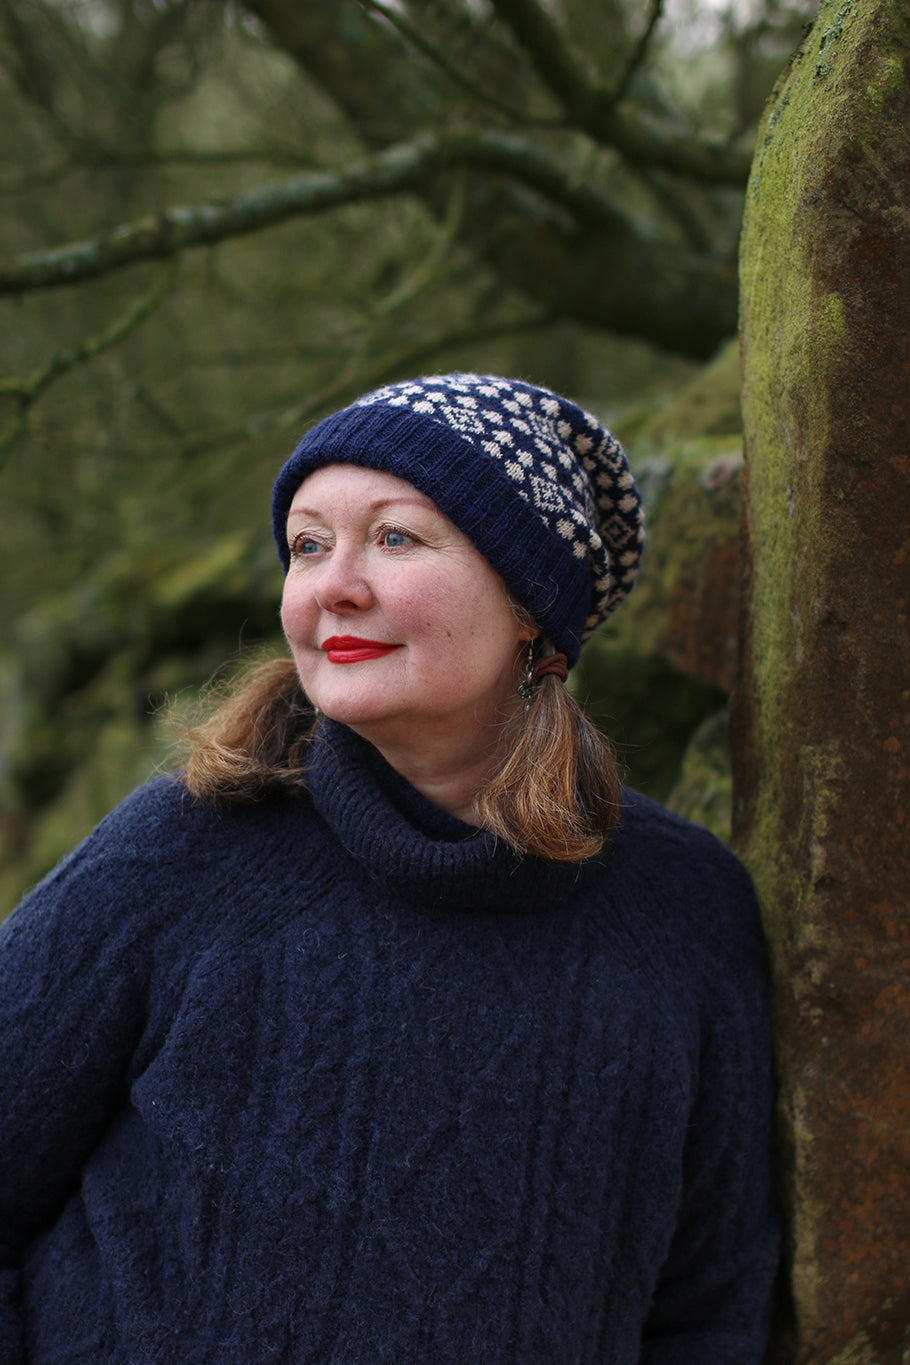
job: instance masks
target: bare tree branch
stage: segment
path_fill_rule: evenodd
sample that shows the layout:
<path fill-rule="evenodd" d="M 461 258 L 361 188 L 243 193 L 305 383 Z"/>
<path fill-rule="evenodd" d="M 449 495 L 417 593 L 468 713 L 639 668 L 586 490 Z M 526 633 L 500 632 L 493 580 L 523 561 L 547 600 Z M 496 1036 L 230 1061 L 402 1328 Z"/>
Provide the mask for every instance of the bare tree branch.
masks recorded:
<path fill-rule="evenodd" d="M 490 0 L 496 12 L 525 49 L 542 80 L 561 103 L 571 123 L 603 145 L 610 146 L 634 162 L 687 175 L 705 183 L 746 185 L 751 161 L 751 152 L 730 147 L 726 143 L 681 133 L 627 103 L 618 106 L 616 89 L 592 81 L 583 63 L 573 54 L 560 27 L 537 0 Z"/>
<path fill-rule="evenodd" d="M 634 76 L 644 63 L 655 30 L 662 14 L 663 0 L 650 0 L 650 11 L 647 24 L 641 36 L 636 44 L 612 93 L 614 107 L 624 98 L 629 85 Z"/>
<path fill-rule="evenodd" d="M 354 126 L 368 148 L 378 150 L 413 134 L 416 129 L 425 128 L 440 104 L 440 83 L 433 72 L 421 63 L 401 62 L 401 37 L 388 25 L 378 25 L 355 0 L 269 0 L 243 0 L 243 9 L 260 21 L 281 50 L 290 55 Z M 388 82 L 389 71 L 395 70 L 393 87 Z"/>
<path fill-rule="evenodd" d="M 571 49 L 562 30 L 548 11 L 533 0 L 492 0 L 494 10 L 525 50 L 546 87 L 552 92 L 575 125 L 587 125 L 600 90 L 591 80 L 587 69 Z"/>
<path fill-rule="evenodd" d="M 56 87 L 49 63 L 15 6 L 8 0 L 0 0 L 0 26 L 9 43 L 10 57 L 8 68 L 13 79 L 22 94 L 44 112 L 55 116 Z"/>
<path fill-rule="evenodd" d="M 372 311 L 376 317 L 388 317 L 410 302 L 437 278 L 446 259 L 450 255 L 455 244 L 463 216 L 465 203 L 465 176 L 463 170 L 454 176 L 446 215 L 426 257 L 388 294 L 375 305 Z"/>
<path fill-rule="evenodd" d="M 734 244 L 718 238 L 717 232 L 710 229 L 703 215 L 699 212 L 691 195 L 672 178 L 652 171 L 648 168 L 631 167 L 632 172 L 668 215 L 677 222 L 693 249 L 704 256 L 723 254 L 725 246 L 728 253 L 736 252 Z"/>
<path fill-rule="evenodd" d="M 666 125 L 625 104 L 614 109 L 607 94 L 602 110 L 596 111 L 588 131 L 600 141 L 612 147 L 631 161 L 688 176 L 702 183 L 743 187 L 747 184 L 752 154 L 749 149 L 737 149 L 720 140 L 695 137 L 677 133 Z"/>
<path fill-rule="evenodd" d="M 197 455 L 259 437 L 269 432 L 300 431 L 309 421 L 323 413 L 343 405 L 365 391 L 406 373 L 415 372 L 436 356 L 449 351 L 551 326 L 555 319 L 551 313 L 539 311 L 524 318 L 459 329 L 394 353 L 384 351 L 381 359 L 364 365 L 360 354 L 356 354 L 337 379 L 299 404 L 279 412 L 256 414 L 238 426 L 216 430 L 184 441 L 181 448 L 186 455 Z"/>
<path fill-rule="evenodd" d="M 488 88 L 473 81 L 454 63 L 449 61 L 441 50 L 431 43 L 398 11 L 378 0 L 358 0 L 363 8 L 379 15 L 387 21 L 414 47 L 430 60 L 453 81 L 489 108 L 501 114 L 514 123 L 540 127 L 563 128 L 567 126 L 565 118 L 534 117 L 501 101 L 492 94 Z"/>
<path fill-rule="evenodd" d="M 176 267 L 170 266 L 148 292 L 134 303 L 103 332 L 88 338 L 72 349 L 55 353 L 36 373 L 26 380 L 11 379 L 0 381 L 0 398 L 12 399 L 16 406 L 15 415 L 0 437 L 0 469 L 5 455 L 23 429 L 29 410 L 52 385 L 64 375 L 118 345 L 150 317 L 171 290 L 176 276 Z"/>
<path fill-rule="evenodd" d="M 21 257 L 0 269 L 0 295 L 14 295 L 71 284 L 105 275 L 140 261 L 171 258 L 186 250 L 253 233 L 293 218 L 416 189 L 436 173 L 468 165 L 510 177 L 554 200 L 563 211 L 606 225 L 625 221 L 606 196 L 589 186 L 579 184 L 542 150 L 519 138 L 505 134 L 473 133 L 442 137 L 426 136 L 390 148 L 370 160 L 340 171 L 305 174 L 224 200 L 166 209 L 162 213 L 124 224 L 96 238 Z"/>
<path fill-rule="evenodd" d="M 634 219 L 616 187 L 601 191 L 597 198 L 610 201 L 612 219 L 591 213 L 586 221 L 570 202 L 563 208 L 554 195 L 528 197 L 522 177 L 491 166 L 492 174 L 470 174 L 461 237 L 472 253 L 509 286 L 584 324 L 642 337 L 669 349 L 703 357 L 736 328 L 735 278 L 715 251 L 702 253 Z M 388 23 L 378 23 L 356 0 L 243 0 L 244 8 L 261 20 L 275 44 L 301 67 L 370 148 L 384 148 L 410 140 L 418 129 L 440 130 L 452 121 L 444 84 L 429 64 L 408 59 L 400 34 Z M 649 167 L 708 184 L 745 184 L 749 159 L 737 151 L 694 138 L 672 116 L 646 114 L 629 100 L 613 109 L 614 88 L 584 68 L 578 88 L 594 91 L 585 110 L 596 136 L 573 115 L 570 129 L 582 138 L 541 137 L 542 157 L 572 168 L 574 184 L 585 185 L 577 154 L 583 137 L 595 156 L 603 149 L 617 150 L 635 170 Z M 507 98 L 518 104 L 554 92 L 510 53 L 515 29 L 494 14 L 492 29 L 497 56 L 489 68 L 515 75 L 519 94 Z M 475 7 L 460 0 L 412 0 L 401 6 L 416 26 L 423 12 L 453 20 L 460 14 L 473 29 Z M 437 216 L 443 203 L 438 180 L 434 176 L 412 192 Z M 569 100 L 575 87 L 576 60 L 560 88 Z M 558 28 L 555 46 L 561 51 L 567 40 Z M 623 40 L 620 51 L 627 55 L 634 43 Z"/>

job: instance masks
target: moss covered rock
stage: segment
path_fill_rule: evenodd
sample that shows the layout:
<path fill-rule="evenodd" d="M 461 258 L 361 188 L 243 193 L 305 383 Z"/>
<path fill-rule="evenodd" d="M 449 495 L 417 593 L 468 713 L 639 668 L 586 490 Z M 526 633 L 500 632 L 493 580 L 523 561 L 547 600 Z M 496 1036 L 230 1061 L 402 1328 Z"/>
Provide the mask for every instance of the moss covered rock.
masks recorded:
<path fill-rule="evenodd" d="M 186 690 L 194 694 L 218 668 L 242 649 L 269 637 L 279 644 L 277 606 L 280 578 L 269 546 L 233 533 L 182 556 L 175 548 L 138 561 L 115 555 L 90 576 L 21 619 L 10 651 L 0 662 L 0 916 L 119 800 L 163 762 L 174 741 L 162 711 L 168 699 Z"/>
<path fill-rule="evenodd" d="M 776 1039 L 781 1086 L 782 1182 L 790 1223 L 791 1323 L 775 1344 L 776 1362 L 862 1361 L 874 1365 L 905 1360 L 910 1329 L 907 1265 L 910 1240 L 910 841 L 907 831 L 910 732 L 910 337 L 910 11 L 903 0 L 828 0 L 769 111 L 760 134 L 748 196 L 741 257 L 746 471 L 747 589 L 742 676 L 733 710 L 736 839 L 759 889 L 773 958 Z"/>

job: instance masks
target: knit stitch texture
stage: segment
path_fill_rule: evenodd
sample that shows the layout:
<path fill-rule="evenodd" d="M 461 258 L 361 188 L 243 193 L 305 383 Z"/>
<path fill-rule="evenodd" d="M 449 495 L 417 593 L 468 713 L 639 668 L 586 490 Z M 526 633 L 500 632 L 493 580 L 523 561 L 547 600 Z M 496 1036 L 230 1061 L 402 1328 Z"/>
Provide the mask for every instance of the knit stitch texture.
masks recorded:
<path fill-rule="evenodd" d="M 0 931 L 0 1114 L 0 1360 L 10 1365 L 586 1365 L 757 1365 L 762 1356 L 778 1242 L 769 1157 L 770 1087 L 763 947 L 751 888 L 739 864 L 711 838 L 629 792 L 618 834 L 603 855 L 575 869 L 523 860 L 429 804 L 347 729 L 325 722 L 308 778 L 312 795 L 221 811 L 199 805 L 174 779 L 158 779 L 129 798 L 24 903 Z"/>

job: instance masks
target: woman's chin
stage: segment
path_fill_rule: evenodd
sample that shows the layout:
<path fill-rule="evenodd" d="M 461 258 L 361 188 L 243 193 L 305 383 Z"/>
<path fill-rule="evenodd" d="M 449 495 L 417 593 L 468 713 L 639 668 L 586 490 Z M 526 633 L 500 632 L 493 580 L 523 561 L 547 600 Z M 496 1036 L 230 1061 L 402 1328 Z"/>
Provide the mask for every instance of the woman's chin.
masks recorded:
<path fill-rule="evenodd" d="M 376 698 L 367 700 L 320 698 L 309 698 L 321 714 L 338 723 L 346 725 L 358 732 L 388 722 L 393 722 L 395 718 L 394 709 L 377 704 Z"/>

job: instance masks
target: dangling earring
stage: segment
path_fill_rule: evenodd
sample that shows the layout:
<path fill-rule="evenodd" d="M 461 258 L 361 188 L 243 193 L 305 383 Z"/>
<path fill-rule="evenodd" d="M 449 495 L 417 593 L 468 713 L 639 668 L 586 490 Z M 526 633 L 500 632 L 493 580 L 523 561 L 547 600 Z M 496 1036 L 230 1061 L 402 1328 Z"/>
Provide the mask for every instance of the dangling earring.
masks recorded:
<path fill-rule="evenodd" d="M 535 679 L 534 640 L 530 639 L 528 643 L 524 675 L 518 687 L 518 694 L 524 702 L 525 713 L 529 711 L 530 703 L 537 689 L 537 683 Z"/>

